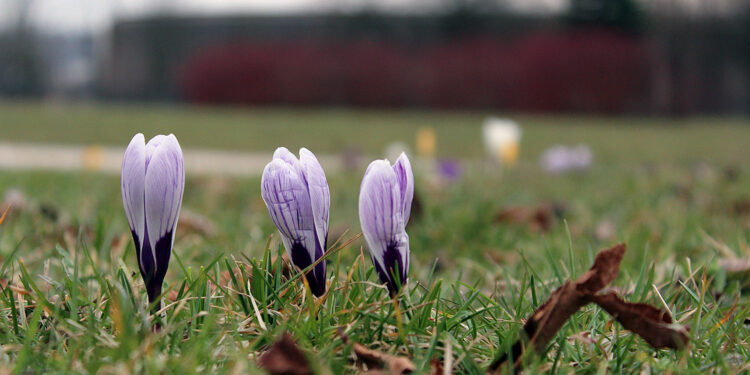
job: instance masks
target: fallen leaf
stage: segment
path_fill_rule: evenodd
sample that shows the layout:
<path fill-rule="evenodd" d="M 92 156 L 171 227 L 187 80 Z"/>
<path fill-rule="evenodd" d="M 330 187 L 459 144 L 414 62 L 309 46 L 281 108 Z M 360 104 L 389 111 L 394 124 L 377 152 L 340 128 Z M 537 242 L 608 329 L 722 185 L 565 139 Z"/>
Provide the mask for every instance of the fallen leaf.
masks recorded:
<path fill-rule="evenodd" d="M 746 198 L 744 199 L 735 201 L 731 207 L 731 212 L 737 216 L 745 216 L 750 214 L 750 198 Z"/>
<path fill-rule="evenodd" d="M 411 360 L 405 357 L 386 354 L 379 351 L 370 349 L 358 343 L 352 342 L 352 350 L 355 354 L 357 358 L 357 363 L 364 374 L 374 375 L 377 374 L 398 375 L 411 373 L 417 369 Z M 350 340 L 340 327 L 339 333 L 344 344 L 348 344 Z M 368 367 L 365 370 L 364 366 Z"/>
<path fill-rule="evenodd" d="M 264 353 L 258 358 L 258 365 L 272 375 L 303 375 L 312 374 L 309 364 L 304 353 L 297 345 L 293 338 L 289 334 L 284 333 L 281 338 L 272 345 L 269 350 Z"/>
<path fill-rule="evenodd" d="M 640 336 L 655 348 L 681 348 L 687 344 L 686 328 L 673 324 L 668 313 L 645 304 L 634 304 L 623 301 L 613 292 L 602 295 L 597 294 L 617 277 L 622 259 L 626 248 L 624 244 L 619 244 L 597 254 L 594 263 L 591 268 L 574 282 L 569 280 L 551 294 L 549 298 L 526 320 L 523 329 L 525 337 L 517 341 L 510 350 L 510 354 L 514 360 L 513 368 L 516 372 L 521 367 L 523 354 L 529 350 L 543 352 L 551 340 L 568 319 L 582 307 L 591 302 L 601 303 L 603 309 L 613 315 L 618 322 Z M 508 360 L 508 354 L 504 353 L 490 364 L 487 373 L 502 373 Z"/>
<path fill-rule="evenodd" d="M 393 375 L 407 374 L 413 372 L 416 368 L 410 359 L 400 356 L 396 356 L 383 353 L 382 352 L 370 349 L 358 343 L 354 343 L 352 348 L 359 361 L 367 366 L 369 370 L 389 370 L 386 373 Z"/>
<path fill-rule="evenodd" d="M 576 288 L 579 292 L 587 294 L 592 294 L 597 292 L 613 281 L 618 276 L 620 264 L 623 258 L 626 248 L 625 244 L 621 243 L 601 252 L 596 255 L 594 263 L 591 268 L 576 281 Z"/>
<path fill-rule="evenodd" d="M 167 294 L 167 300 L 171 302 L 173 302 L 177 301 L 177 297 L 179 296 L 179 291 L 174 289 Z M 189 287 L 188 285 L 184 285 L 182 293 L 183 298 L 187 293 Z"/>
<path fill-rule="evenodd" d="M 444 371 L 443 363 L 434 357 L 430 362 L 430 375 L 443 375 L 445 370 Z"/>
<path fill-rule="evenodd" d="M 614 291 L 601 295 L 593 296 L 593 301 L 612 316 L 627 329 L 639 335 L 654 348 L 666 348 L 679 349 L 685 347 L 688 341 L 687 329 L 682 326 L 673 324 L 671 316 L 668 312 L 642 303 L 630 303 L 623 301 Z"/>

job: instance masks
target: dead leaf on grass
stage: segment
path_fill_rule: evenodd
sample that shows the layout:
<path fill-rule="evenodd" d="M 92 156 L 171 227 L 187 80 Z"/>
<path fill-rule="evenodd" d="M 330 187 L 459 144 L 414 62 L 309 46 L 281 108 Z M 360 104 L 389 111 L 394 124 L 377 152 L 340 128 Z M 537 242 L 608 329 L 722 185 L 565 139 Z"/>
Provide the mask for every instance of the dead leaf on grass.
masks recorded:
<path fill-rule="evenodd" d="M 261 355 L 258 360 L 258 365 L 272 375 L 305 375 L 312 374 L 312 371 L 304 353 L 297 345 L 294 339 L 289 334 L 284 333 L 281 338 L 272 345 L 270 349 Z"/>
<path fill-rule="evenodd" d="M 673 324 L 671 316 L 668 312 L 643 303 L 627 303 L 615 293 L 611 292 L 601 295 L 595 295 L 593 301 L 612 316 L 627 329 L 637 334 L 653 347 L 658 349 L 663 348 L 679 349 L 685 346 L 688 341 L 687 329 L 680 325 Z"/>
<path fill-rule="evenodd" d="M 411 373 L 417 369 L 411 360 L 406 357 L 386 354 L 376 350 L 370 349 L 358 343 L 352 342 L 352 350 L 356 356 L 356 361 L 358 366 L 363 373 L 371 375 L 378 374 L 398 375 Z M 344 344 L 350 343 L 348 336 L 344 333 L 342 329 L 338 330 Z"/>
<path fill-rule="evenodd" d="M 514 361 L 513 366 L 514 370 L 520 370 L 523 353 L 530 351 L 543 352 L 551 340 L 568 319 L 582 307 L 591 302 L 598 303 L 603 309 L 611 314 L 624 326 L 642 337 L 655 348 L 681 348 L 687 344 L 686 328 L 672 324 L 669 313 L 644 304 L 634 304 L 625 302 L 613 292 L 602 295 L 597 294 L 617 277 L 620 265 L 626 248 L 624 244 L 619 244 L 596 255 L 593 266 L 574 282 L 569 280 L 551 294 L 549 298 L 526 321 L 523 328 L 526 337 L 517 341 L 509 351 Z M 489 373 L 503 373 L 509 358 L 507 352 L 491 363 L 487 371 Z"/>

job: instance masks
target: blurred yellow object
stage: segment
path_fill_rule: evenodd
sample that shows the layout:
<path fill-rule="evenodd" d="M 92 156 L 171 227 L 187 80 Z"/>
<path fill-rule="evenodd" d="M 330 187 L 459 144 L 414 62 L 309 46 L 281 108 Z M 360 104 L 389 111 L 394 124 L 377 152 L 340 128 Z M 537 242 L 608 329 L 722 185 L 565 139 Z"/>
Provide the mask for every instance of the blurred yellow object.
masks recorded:
<path fill-rule="evenodd" d="M 514 121 L 507 119 L 503 119 L 490 117 L 483 123 L 482 136 L 488 153 L 500 163 L 504 165 L 514 165 L 517 161 L 519 156 L 521 135 L 522 133 L 520 126 Z"/>
<path fill-rule="evenodd" d="M 433 129 L 428 127 L 424 127 L 419 129 L 416 135 L 416 149 L 419 156 L 431 158 L 435 157 L 436 147 L 436 142 L 437 142 L 435 133 Z"/>
<path fill-rule="evenodd" d="M 510 165 L 515 165 L 518 159 L 519 151 L 519 145 L 516 143 L 509 143 L 500 148 L 500 153 L 499 158 L 503 164 Z"/>
<path fill-rule="evenodd" d="M 82 165 L 84 169 L 89 170 L 96 170 L 101 169 L 104 161 L 104 152 L 102 148 L 98 146 L 90 146 L 85 149 L 82 155 Z"/>

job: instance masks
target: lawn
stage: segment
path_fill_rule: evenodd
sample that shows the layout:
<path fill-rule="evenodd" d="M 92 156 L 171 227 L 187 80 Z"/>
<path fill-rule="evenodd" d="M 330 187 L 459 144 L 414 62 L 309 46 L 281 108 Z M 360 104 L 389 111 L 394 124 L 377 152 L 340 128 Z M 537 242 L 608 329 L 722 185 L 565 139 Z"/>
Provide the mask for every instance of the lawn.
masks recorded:
<path fill-rule="evenodd" d="M 411 267 L 407 287 L 395 303 L 378 282 L 359 231 L 356 208 L 362 169 L 328 175 L 332 200 L 328 264 L 329 296 L 315 301 L 280 259 L 281 244 L 260 195 L 259 180 L 188 176 L 180 225 L 167 278 L 161 330 L 154 333 L 120 196 L 119 177 L 88 173 L 0 172 L 0 193 L 15 203 L 0 226 L 0 279 L 0 373 L 259 373 L 257 357 L 286 332 L 293 336 L 313 370 L 321 374 L 358 373 L 351 343 L 411 359 L 418 373 L 431 371 L 431 360 L 452 366 L 453 373 L 479 374 L 518 339 L 525 320 L 564 280 L 579 277 L 590 267 L 597 252 L 621 242 L 628 246 L 619 273 L 610 286 L 629 301 L 644 302 L 670 312 L 677 324 L 688 326 L 689 345 L 681 350 L 655 350 L 592 303 L 573 315 L 538 356 L 530 352 L 524 363 L 528 373 L 686 373 L 747 371 L 750 360 L 750 267 L 741 260 L 750 257 L 750 175 L 747 121 L 731 119 L 692 119 L 680 120 L 518 115 L 525 129 L 519 166 L 505 170 L 477 161 L 467 164 L 459 181 L 437 185 L 424 164 L 414 164 L 419 204 L 407 229 L 411 242 Z M 393 139 L 412 143 L 417 129 L 427 126 L 436 129 L 439 156 L 481 159 L 480 124 L 486 113 L 353 110 L 230 109 L 81 105 L 71 106 L 0 102 L 0 127 L 5 141 L 111 144 L 125 146 L 134 132 L 174 132 L 184 146 L 269 151 L 279 145 L 306 146 L 318 153 L 334 153 L 351 146 L 377 156 Z M 547 175 L 535 164 L 541 150 L 555 143 L 588 143 L 596 153 L 595 165 L 586 173 Z M 556 206 L 547 226 L 522 218 L 499 220 L 503 213 L 541 209 Z"/>

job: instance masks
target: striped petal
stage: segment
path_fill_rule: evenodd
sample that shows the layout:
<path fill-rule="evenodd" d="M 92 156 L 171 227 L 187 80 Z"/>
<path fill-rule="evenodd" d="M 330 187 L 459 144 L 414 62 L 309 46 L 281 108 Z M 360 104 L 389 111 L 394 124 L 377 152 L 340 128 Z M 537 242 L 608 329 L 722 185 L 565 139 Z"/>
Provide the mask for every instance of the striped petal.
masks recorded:
<path fill-rule="evenodd" d="M 280 147 L 275 150 L 273 155 L 273 159 L 279 159 L 290 165 L 297 165 L 299 161 L 298 161 L 297 157 L 286 148 L 284 147 Z"/>
<path fill-rule="evenodd" d="M 401 154 L 397 161 L 394 163 L 393 168 L 398 180 L 399 187 L 401 194 L 401 209 L 405 224 L 408 224 L 409 220 L 412 201 L 414 193 L 414 181 L 413 174 L 410 162 L 405 153 L 401 153 Z"/>
<path fill-rule="evenodd" d="M 173 244 L 175 231 L 179 215 L 185 183 L 184 164 L 182 151 L 176 137 L 171 134 L 167 136 L 156 136 L 146 146 L 145 200 L 146 231 L 151 254 L 141 254 L 141 259 L 145 265 L 151 262 L 145 257 L 152 256 L 155 274 L 163 276 L 166 272 Z"/>
<path fill-rule="evenodd" d="M 274 158 L 264 169 L 261 182 L 261 193 L 272 220 L 281 234 L 285 247 L 289 253 L 293 263 L 301 269 L 305 269 L 321 256 L 323 250 L 320 246 L 316 232 L 316 224 L 309 191 L 303 176 L 299 172 L 299 162 L 292 164 L 283 158 Z M 306 276 L 313 292 L 319 296 L 325 292 L 325 263 L 321 262 L 313 271 Z"/>
<path fill-rule="evenodd" d="M 145 144 L 145 139 L 142 133 L 138 133 L 132 139 L 125 152 L 122 165 L 121 182 L 121 190 L 124 208 L 130 229 L 134 239 L 137 254 L 140 258 L 140 254 L 145 234 L 144 188 L 145 174 L 145 161 L 146 157 Z"/>
<path fill-rule="evenodd" d="M 326 177 L 323 169 L 314 154 L 305 148 L 300 149 L 300 162 L 302 174 L 307 184 L 311 203 L 316 235 L 318 240 L 319 248 L 323 251 L 315 256 L 321 257 L 327 246 L 327 238 L 329 222 L 330 198 L 330 193 Z"/>
<path fill-rule="evenodd" d="M 408 236 L 405 230 L 404 212 L 402 198 L 402 190 L 399 184 L 399 177 L 393 167 L 385 160 L 376 160 L 370 164 L 362 182 L 359 200 L 359 213 L 362 230 L 374 263 L 382 282 L 386 283 L 392 294 L 399 290 L 394 276 L 398 274 L 401 284 L 405 283 L 408 270 L 409 259 Z"/>

